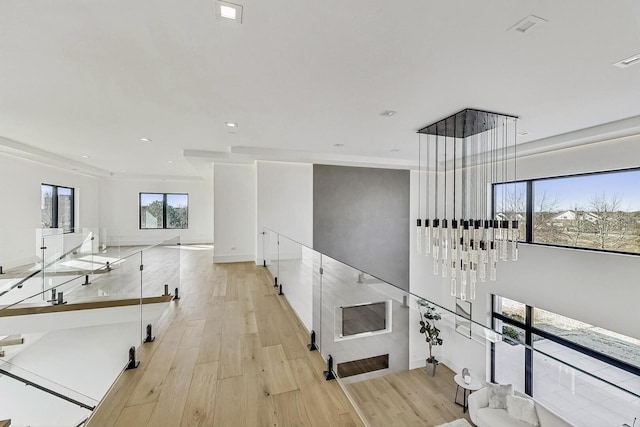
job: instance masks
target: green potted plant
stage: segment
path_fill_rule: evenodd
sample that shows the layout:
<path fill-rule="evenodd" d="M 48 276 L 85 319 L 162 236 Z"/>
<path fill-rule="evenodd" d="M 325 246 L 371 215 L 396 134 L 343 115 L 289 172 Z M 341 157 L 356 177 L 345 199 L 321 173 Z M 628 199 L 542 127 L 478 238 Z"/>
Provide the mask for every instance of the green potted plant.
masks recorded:
<path fill-rule="evenodd" d="M 436 321 L 441 320 L 441 315 L 436 311 L 436 307 L 430 304 L 424 299 L 417 300 L 419 315 L 420 313 L 420 333 L 425 335 L 425 339 L 429 348 L 429 356 L 426 360 L 426 371 L 430 376 L 434 376 L 438 360 L 432 355 L 433 347 L 443 345 L 443 340 L 439 336 L 441 331 L 436 325 Z"/>

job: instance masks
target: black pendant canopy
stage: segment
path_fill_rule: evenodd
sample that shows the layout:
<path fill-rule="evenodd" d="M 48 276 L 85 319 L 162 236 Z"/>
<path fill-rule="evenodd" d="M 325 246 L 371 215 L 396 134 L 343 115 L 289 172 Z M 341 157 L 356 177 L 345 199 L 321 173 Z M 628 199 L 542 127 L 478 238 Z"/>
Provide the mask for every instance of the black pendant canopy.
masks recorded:
<path fill-rule="evenodd" d="M 459 112 L 423 128 L 417 133 L 444 136 L 449 137 L 464 138 L 493 129 L 499 125 L 499 118 L 517 118 L 517 116 L 503 114 L 471 109 L 465 109 Z"/>

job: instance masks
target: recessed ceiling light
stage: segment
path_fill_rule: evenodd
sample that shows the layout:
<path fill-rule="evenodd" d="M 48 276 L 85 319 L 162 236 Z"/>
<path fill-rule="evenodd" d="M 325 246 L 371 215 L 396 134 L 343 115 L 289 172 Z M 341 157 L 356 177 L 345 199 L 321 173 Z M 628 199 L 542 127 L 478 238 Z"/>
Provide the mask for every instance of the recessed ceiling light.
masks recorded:
<path fill-rule="evenodd" d="M 223 1 L 218 0 L 215 1 L 216 13 L 218 18 L 222 18 L 234 21 L 238 23 L 242 23 L 243 7 L 242 5 L 235 4 Z"/>
<path fill-rule="evenodd" d="M 520 136 L 524 136 L 529 135 L 529 132 L 525 131 L 521 131 L 523 132 L 520 132 L 516 135 Z"/>
<path fill-rule="evenodd" d="M 640 62 L 640 54 L 637 54 L 617 62 L 613 64 L 615 66 L 620 68 L 624 68 L 628 67 L 632 65 L 639 64 Z"/>
<path fill-rule="evenodd" d="M 506 31 L 514 31 L 518 33 L 523 34 L 530 32 L 533 29 L 543 24 L 546 24 L 548 21 L 542 18 L 533 15 L 529 15 L 529 16 L 520 21 Z"/>
<path fill-rule="evenodd" d="M 87 155 L 82 155 L 81 157 L 85 159 L 89 159 L 91 157 Z"/>
<path fill-rule="evenodd" d="M 397 148 L 394 148 L 389 151 L 391 152 L 400 152 L 401 150 Z"/>
<path fill-rule="evenodd" d="M 168 161 L 169 164 L 173 164 L 175 162 L 171 160 Z"/>
<path fill-rule="evenodd" d="M 344 145 L 345 144 L 338 143 L 333 145 L 335 146 L 333 147 L 343 147 Z"/>
<path fill-rule="evenodd" d="M 398 113 L 396 112 L 398 111 L 390 110 L 385 110 L 380 113 L 381 116 L 390 117 Z"/>
<path fill-rule="evenodd" d="M 153 141 L 149 138 L 140 138 L 140 141 L 145 142 L 150 142 Z"/>
<path fill-rule="evenodd" d="M 237 128 L 238 126 L 238 124 L 234 122 L 225 122 L 225 124 L 229 127 L 233 128 Z"/>
<path fill-rule="evenodd" d="M 120 173 L 126 173 L 126 170 L 120 170 Z"/>

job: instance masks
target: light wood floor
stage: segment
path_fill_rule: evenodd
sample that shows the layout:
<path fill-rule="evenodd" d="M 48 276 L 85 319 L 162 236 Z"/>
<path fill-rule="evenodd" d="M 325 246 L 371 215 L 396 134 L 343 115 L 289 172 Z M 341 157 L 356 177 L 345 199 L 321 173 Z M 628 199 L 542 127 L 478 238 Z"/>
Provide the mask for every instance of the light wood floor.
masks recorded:
<path fill-rule="evenodd" d="M 368 424 L 372 427 L 403 426 L 435 426 L 461 418 L 465 418 L 471 423 L 468 413 L 463 414 L 462 407 L 454 403 L 456 391 L 456 385 L 453 379 L 454 373 L 444 365 L 438 365 L 435 377 L 428 377 L 424 369 L 416 369 L 348 385 L 347 389 L 362 412 Z M 462 389 L 459 390 L 458 401 L 462 403 Z"/>
<path fill-rule="evenodd" d="M 325 364 L 318 352 L 309 352 L 306 348 L 308 335 L 284 299 L 277 295 L 266 269 L 247 263 L 211 265 L 212 251 L 183 251 L 181 263 L 181 300 L 172 303 L 154 329 L 156 342 L 145 344 L 138 349 L 139 368 L 122 374 L 88 422 L 88 427 L 201 426 L 363 426 L 337 381 L 324 381 L 322 374 Z"/>

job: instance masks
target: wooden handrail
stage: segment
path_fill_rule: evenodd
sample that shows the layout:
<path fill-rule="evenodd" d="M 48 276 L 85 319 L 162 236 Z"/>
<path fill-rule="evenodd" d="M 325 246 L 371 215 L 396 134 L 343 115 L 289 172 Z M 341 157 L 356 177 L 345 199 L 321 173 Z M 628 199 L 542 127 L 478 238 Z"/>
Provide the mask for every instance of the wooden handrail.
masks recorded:
<path fill-rule="evenodd" d="M 168 302 L 173 299 L 173 295 L 162 295 L 164 296 L 137 298 L 99 300 L 55 305 L 49 305 L 37 304 L 19 307 L 15 306 L 11 308 L 3 309 L 0 306 L 0 317 L 7 317 L 49 313 L 64 312 L 82 310 L 105 308 L 115 307 L 130 306 L 142 304 L 151 304 Z"/>

